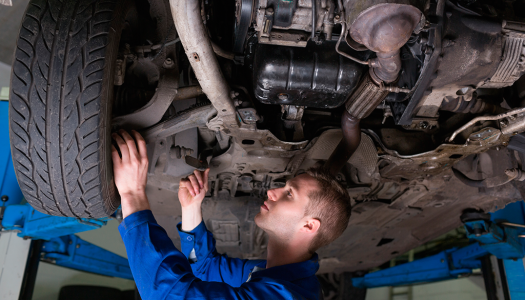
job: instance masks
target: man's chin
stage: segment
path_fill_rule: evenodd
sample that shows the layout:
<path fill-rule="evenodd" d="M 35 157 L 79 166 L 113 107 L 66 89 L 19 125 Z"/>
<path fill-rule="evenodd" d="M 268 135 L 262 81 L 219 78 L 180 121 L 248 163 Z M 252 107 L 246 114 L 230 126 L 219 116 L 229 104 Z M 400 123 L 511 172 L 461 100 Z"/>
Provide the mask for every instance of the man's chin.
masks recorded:
<path fill-rule="evenodd" d="M 263 222 L 262 221 L 263 216 L 262 215 L 260 211 L 254 218 L 254 221 L 257 226 L 263 229 L 264 229 L 263 226 L 261 226 Z"/>

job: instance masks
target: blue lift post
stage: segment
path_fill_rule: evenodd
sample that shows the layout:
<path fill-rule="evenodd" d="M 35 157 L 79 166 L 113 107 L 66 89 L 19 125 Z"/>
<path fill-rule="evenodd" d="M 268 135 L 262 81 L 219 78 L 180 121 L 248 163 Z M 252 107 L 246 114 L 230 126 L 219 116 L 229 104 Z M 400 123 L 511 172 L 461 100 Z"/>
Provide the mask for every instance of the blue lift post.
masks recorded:
<path fill-rule="evenodd" d="M 46 215 L 35 210 L 28 204 L 20 204 L 23 200 L 23 196 L 17 182 L 13 166 L 9 144 L 8 115 L 8 101 L 0 101 L 0 139 L 6 142 L 0 149 L 0 233 L 16 232 L 20 238 L 44 241 L 40 251 L 40 260 L 56 264 L 60 266 L 107 276 L 119 277 L 133 280 L 127 259 L 83 240 L 73 234 L 99 228 L 107 224 L 109 218 L 93 219 L 61 217 Z"/>
<path fill-rule="evenodd" d="M 42 253 L 41 260 L 65 267 L 98 274 L 108 276 L 118 277 L 133 280 L 127 259 L 106 250 L 81 239 L 73 234 L 76 233 L 96 229 L 106 225 L 109 218 L 95 219 L 78 219 L 74 218 L 50 216 L 39 212 L 35 210 L 28 204 L 23 205 L 11 205 L 6 208 L 2 222 L 5 231 L 19 231 L 18 236 L 22 238 L 29 239 L 27 238 L 45 240 L 41 252 Z"/>
<path fill-rule="evenodd" d="M 525 211 L 525 205 L 522 200 L 508 205 L 503 209 L 491 214 L 491 220 L 478 220 L 465 223 L 468 238 L 476 242 L 464 248 L 455 248 L 443 251 L 435 255 L 397 266 L 367 274 L 363 277 L 352 278 L 352 282 L 355 287 L 362 288 L 369 288 L 385 286 L 397 286 L 433 282 L 457 278 L 466 275 L 471 274 L 473 269 L 479 269 L 482 265 L 480 259 L 488 255 L 493 255 L 503 260 L 507 282 L 509 295 L 512 300 L 525 300 L 525 271 L 523 258 L 525 254 Z"/>

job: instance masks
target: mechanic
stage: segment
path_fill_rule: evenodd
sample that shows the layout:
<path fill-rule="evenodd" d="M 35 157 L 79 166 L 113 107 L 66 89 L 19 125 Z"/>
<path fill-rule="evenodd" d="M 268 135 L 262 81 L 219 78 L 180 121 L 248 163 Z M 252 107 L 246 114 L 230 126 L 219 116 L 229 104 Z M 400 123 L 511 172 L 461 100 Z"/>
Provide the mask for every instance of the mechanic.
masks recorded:
<path fill-rule="evenodd" d="M 123 220 L 118 228 L 125 244 L 131 269 L 142 299 L 322 299 L 320 284 L 315 275 L 319 267 L 317 249 L 328 244 L 341 235 L 348 225 L 350 213 L 350 199 L 345 189 L 334 179 L 319 170 L 311 170 L 288 181 L 285 187 L 269 190 L 268 197 L 255 218 L 255 223 L 268 234 L 267 260 L 252 260 L 229 258 L 216 252 L 215 241 L 202 220 L 201 204 L 208 189 L 208 169 L 203 173 L 197 170 L 186 179 L 181 180 L 178 194 L 182 209 L 182 222 L 178 224 L 182 251 L 177 250 L 163 228 L 158 225 L 151 211 L 145 191 L 147 178 L 148 162 L 145 142 L 138 132 L 132 131 L 131 135 L 122 130 L 112 135 L 121 153 L 113 145 L 112 152 L 114 171 L 114 180 L 121 197 Z"/>

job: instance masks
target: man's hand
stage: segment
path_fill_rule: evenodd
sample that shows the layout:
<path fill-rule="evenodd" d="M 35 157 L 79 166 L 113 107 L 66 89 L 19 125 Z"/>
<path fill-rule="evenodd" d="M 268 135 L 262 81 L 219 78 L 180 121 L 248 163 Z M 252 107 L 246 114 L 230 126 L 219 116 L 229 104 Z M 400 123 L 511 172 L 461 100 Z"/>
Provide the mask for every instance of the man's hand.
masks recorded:
<path fill-rule="evenodd" d="M 119 148 L 121 155 L 120 157 L 116 148 L 112 145 L 112 154 L 115 183 L 121 197 L 122 211 L 124 218 L 138 211 L 150 209 L 149 203 L 145 191 L 147 179 L 148 162 L 146 144 L 141 135 L 137 131 L 132 131 L 134 139 L 124 130 L 120 130 L 118 134 L 114 133 L 112 136 Z"/>
<path fill-rule="evenodd" d="M 182 209 L 182 224 L 181 229 L 184 231 L 190 231 L 199 225 L 202 219 L 201 205 L 206 193 L 208 190 L 208 180 L 209 168 L 204 173 L 196 169 L 193 174 L 184 179 L 180 180 L 178 196 Z"/>

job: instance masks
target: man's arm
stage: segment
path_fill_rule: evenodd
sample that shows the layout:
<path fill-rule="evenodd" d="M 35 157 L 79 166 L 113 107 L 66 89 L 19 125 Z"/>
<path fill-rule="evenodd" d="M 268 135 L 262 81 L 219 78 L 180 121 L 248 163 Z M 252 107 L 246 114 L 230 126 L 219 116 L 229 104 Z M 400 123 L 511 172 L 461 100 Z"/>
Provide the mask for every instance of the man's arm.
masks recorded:
<path fill-rule="evenodd" d="M 239 289 L 224 283 L 214 282 L 203 282 L 194 276 L 188 260 L 181 252 L 176 249 L 164 230 L 158 225 L 149 209 L 149 204 L 145 192 L 147 168 L 148 163 L 145 142 L 137 132 L 133 132 L 135 140 L 126 132 L 120 131 L 121 136 L 113 135 L 120 149 L 121 157 L 115 147 L 111 148 L 114 165 L 115 182 L 121 195 L 124 220 L 118 227 L 125 244 L 132 273 L 142 298 L 147 299 L 235 299 L 239 300 L 248 299 L 278 299 L 283 297 L 287 299 L 299 298 L 297 294 L 288 289 L 281 283 L 259 279 L 243 284 Z"/>
<path fill-rule="evenodd" d="M 162 227 L 157 224 L 150 210 L 137 212 L 127 217 L 118 227 L 125 244 L 132 273 L 141 296 L 143 300 L 180 299 L 220 299 L 224 300 L 285 299 L 318 299 L 317 294 L 307 298 L 289 282 L 272 280 L 267 278 L 257 278 L 243 284 L 239 287 L 234 287 L 222 282 L 210 282 L 202 281 L 194 276 L 189 263 L 185 256 L 175 248 L 173 244 Z"/>
<path fill-rule="evenodd" d="M 224 282 L 235 287 L 239 286 L 246 281 L 252 268 L 262 261 L 252 261 L 244 259 L 230 258 L 226 255 L 222 255 L 216 252 L 214 236 L 207 230 L 202 218 L 202 212 L 201 210 L 202 202 L 208 189 L 208 180 L 209 168 L 203 173 L 197 170 L 186 179 L 181 179 L 178 194 L 182 209 L 182 221 L 178 228 L 181 239 L 181 251 L 188 259 L 195 276 L 204 281 L 209 281 Z"/>

